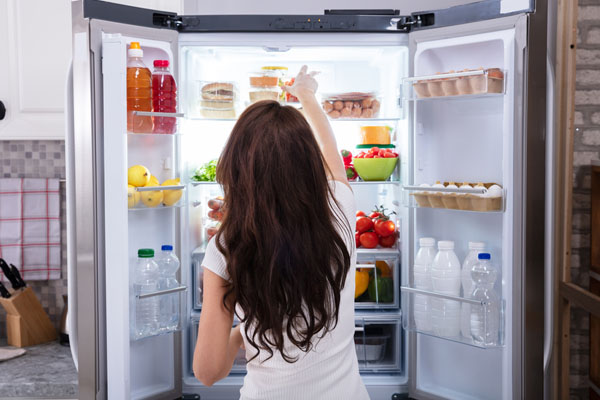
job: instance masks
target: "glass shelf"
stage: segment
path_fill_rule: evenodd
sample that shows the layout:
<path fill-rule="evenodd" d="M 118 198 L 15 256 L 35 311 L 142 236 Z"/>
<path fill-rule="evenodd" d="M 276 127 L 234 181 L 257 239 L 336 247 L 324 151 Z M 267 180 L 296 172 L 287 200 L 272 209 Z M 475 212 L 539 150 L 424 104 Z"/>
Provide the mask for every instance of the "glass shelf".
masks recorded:
<path fill-rule="evenodd" d="M 190 181 L 190 185 L 194 187 L 198 186 L 207 185 L 219 185 L 219 183 L 215 181 Z"/>
<path fill-rule="evenodd" d="M 170 206 L 159 205 L 155 207 L 148 207 L 142 204 L 138 204 L 136 207 L 127 209 L 131 212 L 138 212 L 152 210 L 176 209 L 184 207 L 185 203 L 177 203 L 177 204 Z"/>
<path fill-rule="evenodd" d="M 328 118 L 330 122 L 336 123 L 337 122 L 344 122 L 363 123 L 367 124 L 371 122 L 375 122 L 396 121 L 404 119 L 403 117 L 389 117 L 367 118 L 340 118 L 334 119 Z M 196 117 L 187 118 L 188 120 L 199 121 L 206 121 L 229 122 L 237 122 L 237 118 L 210 118 L 195 116 Z"/>
<path fill-rule="evenodd" d="M 399 254 L 399 250 L 400 249 L 395 246 L 390 248 L 385 248 L 378 245 L 377 248 L 370 249 L 364 248 L 361 247 L 356 249 L 356 251 L 358 256 L 365 255 L 376 255 L 374 256 L 383 255 L 381 256 L 390 255 L 397 255 Z"/>
<path fill-rule="evenodd" d="M 152 191 L 173 190 L 182 190 L 186 188 L 186 186 L 184 185 L 166 185 L 164 186 L 151 186 L 137 187 L 134 189 L 138 192 Z"/>
<path fill-rule="evenodd" d="M 182 134 L 178 132 L 170 134 L 162 133 L 144 133 L 126 132 L 127 136 L 130 137 L 150 138 L 153 137 L 173 137 L 182 136 Z"/>
<path fill-rule="evenodd" d="M 389 180 L 387 181 L 351 181 L 349 182 L 351 186 L 376 185 L 393 185 L 400 186 L 402 182 L 398 181 L 393 181 Z"/>

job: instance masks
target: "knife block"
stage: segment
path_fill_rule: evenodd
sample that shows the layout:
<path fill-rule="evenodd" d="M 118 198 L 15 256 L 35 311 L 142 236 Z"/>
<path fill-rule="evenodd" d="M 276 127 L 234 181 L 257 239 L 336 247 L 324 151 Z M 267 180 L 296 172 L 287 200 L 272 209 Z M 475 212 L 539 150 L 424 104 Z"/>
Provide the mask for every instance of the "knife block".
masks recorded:
<path fill-rule="evenodd" d="M 8 344 L 16 347 L 25 347 L 56 340 L 57 336 L 57 331 L 31 288 L 27 287 L 22 290 L 18 290 L 11 293 L 11 297 L 7 299 L 0 297 L 0 302 L 7 313 L 7 340 Z"/>

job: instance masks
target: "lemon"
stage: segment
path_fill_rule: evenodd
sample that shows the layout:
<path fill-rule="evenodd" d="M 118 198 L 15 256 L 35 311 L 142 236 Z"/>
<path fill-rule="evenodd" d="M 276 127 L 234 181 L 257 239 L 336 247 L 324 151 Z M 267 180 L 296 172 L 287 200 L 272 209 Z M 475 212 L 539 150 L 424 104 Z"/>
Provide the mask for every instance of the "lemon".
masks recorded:
<path fill-rule="evenodd" d="M 147 168 L 141 165 L 136 165 L 128 168 L 128 184 L 137 187 L 141 187 L 146 185 L 150 179 L 151 174 Z"/>
<path fill-rule="evenodd" d="M 175 204 L 179 201 L 182 196 L 183 189 L 176 190 L 163 190 L 163 202 L 165 206 L 171 206 Z M 167 186 L 180 185 L 180 178 L 176 178 L 174 179 L 170 179 L 163 182 L 161 186 Z"/>
<path fill-rule="evenodd" d="M 139 203 L 140 199 L 140 192 L 136 191 L 134 186 L 130 185 L 128 185 L 127 192 L 128 208 L 133 208 Z"/>
<path fill-rule="evenodd" d="M 160 186 L 160 184 L 157 178 L 153 175 L 152 174 L 148 182 L 145 186 Z"/>
<path fill-rule="evenodd" d="M 161 191 L 144 191 L 146 192 L 141 192 L 141 199 L 143 204 L 150 208 L 153 208 L 157 206 L 162 202 L 163 198 L 163 192 Z"/>

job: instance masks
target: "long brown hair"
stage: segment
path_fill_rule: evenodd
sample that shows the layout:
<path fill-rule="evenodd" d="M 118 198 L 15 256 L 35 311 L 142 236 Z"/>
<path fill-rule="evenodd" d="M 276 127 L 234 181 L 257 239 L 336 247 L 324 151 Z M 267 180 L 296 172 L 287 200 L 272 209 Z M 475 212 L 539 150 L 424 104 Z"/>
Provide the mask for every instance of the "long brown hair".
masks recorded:
<path fill-rule="evenodd" d="M 278 350 L 287 362 L 294 362 L 298 359 L 286 353 L 284 346 L 285 335 L 300 350 L 307 352 L 311 349 L 313 337 L 321 337 L 337 325 L 341 293 L 350 267 L 350 257 L 346 244 L 354 239 L 349 224 L 332 195 L 327 176 L 327 168 L 311 128 L 301 113 L 294 108 L 271 101 L 261 101 L 247 108 L 238 120 L 219 159 L 217 170 L 217 181 L 223 186 L 226 208 L 224 218 L 216 239 L 217 247 L 225 257 L 230 278 L 223 300 L 225 307 L 236 302 L 243 312 L 246 337 L 253 348 L 266 350 L 272 358 L 274 349 Z M 345 242 L 339 231 L 349 235 Z"/>

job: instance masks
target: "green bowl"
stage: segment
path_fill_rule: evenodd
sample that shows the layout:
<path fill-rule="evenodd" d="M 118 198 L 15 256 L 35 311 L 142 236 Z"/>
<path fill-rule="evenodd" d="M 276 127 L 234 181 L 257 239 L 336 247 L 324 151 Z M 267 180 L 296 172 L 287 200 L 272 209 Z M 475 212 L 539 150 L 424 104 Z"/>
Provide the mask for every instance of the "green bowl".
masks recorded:
<path fill-rule="evenodd" d="M 398 158 L 354 158 L 353 163 L 357 173 L 363 181 L 385 181 L 390 177 L 394 170 L 398 161 Z"/>

